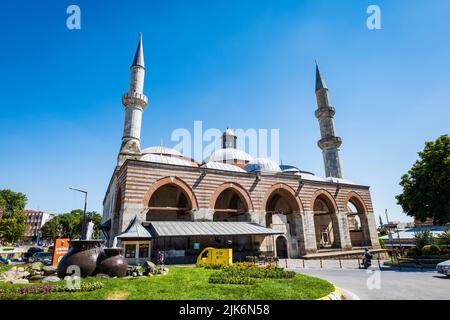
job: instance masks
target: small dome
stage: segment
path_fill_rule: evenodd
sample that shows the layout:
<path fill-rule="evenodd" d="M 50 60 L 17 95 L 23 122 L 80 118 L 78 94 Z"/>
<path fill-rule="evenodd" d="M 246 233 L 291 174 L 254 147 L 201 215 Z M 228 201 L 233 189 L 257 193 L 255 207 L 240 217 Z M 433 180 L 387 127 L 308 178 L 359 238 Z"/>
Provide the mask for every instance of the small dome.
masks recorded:
<path fill-rule="evenodd" d="M 294 166 L 290 165 L 280 165 L 280 170 L 281 168 L 282 172 L 291 173 L 295 173 L 300 172 L 302 171 L 298 168 Z"/>
<path fill-rule="evenodd" d="M 193 163 L 188 161 L 181 158 L 174 157 L 156 154 L 152 154 L 150 153 L 142 156 L 140 159 L 142 161 L 165 164 L 182 166 L 195 167 Z"/>
<path fill-rule="evenodd" d="M 224 149 L 219 149 L 213 152 L 210 156 L 206 158 L 204 162 L 206 163 L 211 162 L 220 162 L 234 160 L 248 162 L 253 160 L 253 159 L 249 154 L 244 151 L 238 149 L 230 148 L 222 148 Z"/>
<path fill-rule="evenodd" d="M 350 184 L 351 185 L 355 184 L 355 183 L 349 180 L 341 178 L 340 178 L 329 177 L 325 179 L 326 181 L 334 183 L 346 184 Z"/>
<path fill-rule="evenodd" d="M 219 170 L 224 171 L 237 172 L 246 173 L 246 171 L 237 166 L 225 163 L 213 162 L 209 162 L 201 166 L 201 168 L 205 168 Z"/>
<path fill-rule="evenodd" d="M 316 181 L 325 182 L 326 180 L 322 178 L 311 173 L 302 172 L 297 174 L 300 175 L 302 179 L 312 181 Z"/>
<path fill-rule="evenodd" d="M 270 159 L 266 158 L 259 158 L 250 162 L 246 165 L 244 169 L 248 172 L 253 172 L 257 171 L 264 172 L 281 172 L 280 166 L 274 161 Z"/>
<path fill-rule="evenodd" d="M 151 154 L 166 155 L 182 157 L 184 156 L 178 151 L 174 149 L 165 147 L 163 146 L 155 146 L 147 148 L 143 150 L 142 149 L 142 154 Z"/>

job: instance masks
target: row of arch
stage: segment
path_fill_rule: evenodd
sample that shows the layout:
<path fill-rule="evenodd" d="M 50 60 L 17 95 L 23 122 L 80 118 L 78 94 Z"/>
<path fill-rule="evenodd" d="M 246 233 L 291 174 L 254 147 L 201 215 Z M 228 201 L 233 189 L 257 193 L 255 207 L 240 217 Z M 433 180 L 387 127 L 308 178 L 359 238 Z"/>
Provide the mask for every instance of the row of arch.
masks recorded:
<path fill-rule="evenodd" d="M 143 199 L 144 206 L 147 206 L 152 197 L 161 187 L 172 186 L 178 188 L 182 193 L 186 199 L 191 209 L 199 209 L 197 198 L 188 184 L 179 178 L 175 177 L 166 177 L 155 182 L 148 190 Z M 209 202 L 209 208 L 214 210 L 214 206 L 221 194 L 225 191 L 230 190 L 237 194 L 248 210 L 253 212 L 254 208 L 253 203 L 247 190 L 236 182 L 226 182 L 216 188 Z M 262 203 L 267 203 L 268 198 L 273 195 L 274 192 L 282 193 L 288 197 L 293 197 L 292 210 L 296 212 L 304 211 L 304 207 L 302 202 L 298 197 L 295 191 L 289 186 L 283 183 L 274 184 L 274 185 L 266 192 Z M 340 212 L 332 195 L 327 191 L 323 189 L 320 189 L 313 194 L 312 199 L 321 198 L 326 202 L 328 206 L 336 212 Z M 359 194 L 351 190 L 346 197 L 346 206 L 350 201 L 359 212 L 367 212 L 364 202 Z M 310 211 L 314 211 L 314 201 L 311 201 L 310 207 Z"/>
<path fill-rule="evenodd" d="M 161 192 L 161 188 L 165 188 L 170 187 L 178 189 L 184 197 L 186 203 L 190 209 L 199 209 L 197 198 L 189 185 L 179 178 L 175 177 L 166 177 L 155 182 L 148 190 L 143 199 L 143 205 L 151 207 L 150 202 L 155 193 Z M 231 191 L 238 196 L 240 201 L 244 204 L 247 211 L 253 211 L 254 207 L 253 202 L 247 190 L 237 183 L 231 182 L 227 182 L 217 187 L 210 199 L 208 208 L 214 209 L 218 199 L 225 191 Z M 289 199 L 289 205 L 292 212 L 303 212 L 305 209 L 302 202 L 295 191 L 289 186 L 282 183 L 277 183 L 267 190 L 263 199 L 262 203 L 267 204 L 270 197 L 272 197 L 276 194 L 285 198 Z M 324 189 L 320 189 L 313 194 L 310 206 L 310 211 L 315 211 L 315 199 L 321 199 L 329 208 L 335 212 L 339 212 L 338 207 L 332 195 Z M 358 213 L 363 213 L 367 212 L 365 204 L 361 197 L 358 193 L 352 191 L 347 194 L 345 202 L 346 209 L 349 203 L 353 205 L 352 208 L 356 208 Z"/>
<path fill-rule="evenodd" d="M 195 194 L 186 182 L 176 177 L 166 177 L 155 182 L 149 189 L 143 199 L 143 204 L 147 211 L 146 221 L 180 221 L 192 219 L 191 211 L 200 208 Z M 296 213 L 304 212 L 304 205 L 294 190 L 286 184 L 278 183 L 267 190 L 262 201 L 263 209 L 266 213 L 265 221 L 267 227 L 273 227 L 285 225 L 291 230 L 286 229 L 286 233 L 295 236 L 295 226 L 298 222 Z M 213 221 L 247 221 L 246 213 L 254 211 L 254 205 L 248 192 L 239 184 L 232 182 L 227 182 L 216 188 L 210 199 L 208 208 L 214 210 Z M 320 189 L 313 194 L 309 209 L 314 215 L 315 232 L 318 249 L 329 247 L 339 247 L 340 240 L 339 231 L 339 225 L 336 214 L 340 211 L 334 199 L 328 191 Z M 354 222 L 353 228 L 355 233 L 361 231 L 360 240 L 366 240 L 371 237 L 366 234 L 362 234 L 363 224 L 367 224 L 366 214 L 367 210 L 363 200 L 356 192 L 349 192 L 346 197 L 345 206 L 348 219 Z M 115 213 L 119 213 L 121 205 L 120 200 L 116 202 Z M 121 199 L 122 195 L 119 189 L 116 199 Z M 352 245 L 358 245 L 355 241 Z"/>

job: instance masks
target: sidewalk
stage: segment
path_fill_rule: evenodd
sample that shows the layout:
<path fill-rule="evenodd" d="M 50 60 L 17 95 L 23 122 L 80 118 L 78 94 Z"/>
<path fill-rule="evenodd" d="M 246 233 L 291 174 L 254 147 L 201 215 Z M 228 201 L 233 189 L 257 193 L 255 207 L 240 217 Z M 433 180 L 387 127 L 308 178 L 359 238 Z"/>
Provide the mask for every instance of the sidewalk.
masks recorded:
<path fill-rule="evenodd" d="M 359 269 L 359 264 L 361 260 L 354 259 L 348 260 L 314 260 L 292 259 L 284 259 L 279 261 L 278 266 L 289 269 Z M 378 260 L 372 260 L 372 267 L 379 267 Z M 389 260 L 380 260 L 380 265 L 383 269 L 383 263 Z"/>

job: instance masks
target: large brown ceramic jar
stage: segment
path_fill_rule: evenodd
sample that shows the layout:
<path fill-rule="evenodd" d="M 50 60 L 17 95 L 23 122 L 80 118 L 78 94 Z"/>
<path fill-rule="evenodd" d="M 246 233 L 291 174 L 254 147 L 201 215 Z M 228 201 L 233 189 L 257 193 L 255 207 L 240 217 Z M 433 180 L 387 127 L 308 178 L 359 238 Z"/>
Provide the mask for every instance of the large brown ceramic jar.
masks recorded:
<path fill-rule="evenodd" d="M 102 273 L 107 275 L 111 277 L 125 277 L 127 273 L 128 266 L 128 262 L 126 260 L 120 253 L 124 250 L 121 248 L 105 248 L 103 253 L 99 256 L 99 263 L 97 269 L 97 273 Z"/>
<path fill-rule="evenodd" d="M 99 255 L 103 252 L 102 245 L 104 242 L 104 240 L 70 240 L 71 250 L 63 257 L 58 265 L 57 272 L 59 277 L 63 278 L 67 275 L 72 275 L 73 271 L 67 272 L 67 268 L 72 265 L 77 265 L 80 269 L 81 277 L 87 277 L 95 274 L 97 266 L 97 262 Z"/>

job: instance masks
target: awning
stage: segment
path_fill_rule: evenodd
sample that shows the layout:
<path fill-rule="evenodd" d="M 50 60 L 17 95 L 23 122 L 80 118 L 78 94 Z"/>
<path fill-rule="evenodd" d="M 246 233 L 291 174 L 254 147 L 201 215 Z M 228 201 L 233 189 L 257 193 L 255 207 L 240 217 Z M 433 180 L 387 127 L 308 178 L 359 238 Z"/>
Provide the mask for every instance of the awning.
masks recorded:
<path fill-rule="evenodd" d="M 144 222 L 144 226 L 148 229 L 153 237 L 178 237 L 201 236 L 232 236 L 255 235 L 274 235 L 283 234 L 283 232 L 276 231 L 272 229 L 267 228 L 255 223 L 241 222 L 195 222 L 167 221 L 155 222 Z"/>
<path fill-rule="evenodd" d="M 104 222 L 100 224 L 99 229 L 111 229 L 111 219 L 109 219 Z"/>
<path fill-rule="evenodd" d="M 147 229 L 143 227 L 141 222 L 138 218 L 137 215 L 131 222 L 127 229 L 121 234 L 117 237 L 118 239 L 125 240 L 148 240 L 152 238 L 151 234 L 147 231 Z"/>

